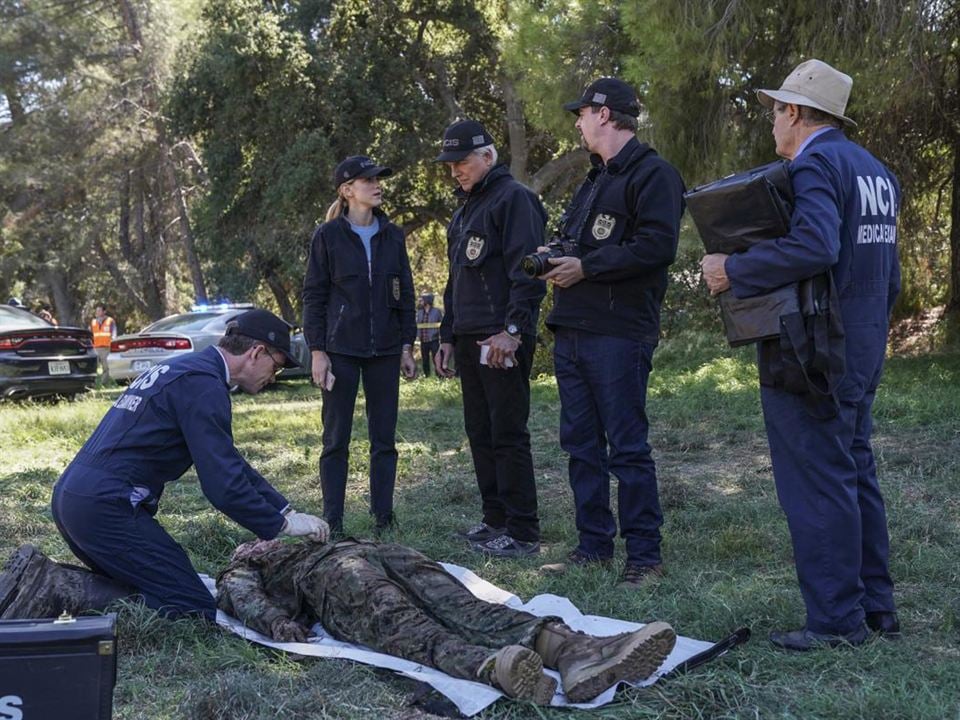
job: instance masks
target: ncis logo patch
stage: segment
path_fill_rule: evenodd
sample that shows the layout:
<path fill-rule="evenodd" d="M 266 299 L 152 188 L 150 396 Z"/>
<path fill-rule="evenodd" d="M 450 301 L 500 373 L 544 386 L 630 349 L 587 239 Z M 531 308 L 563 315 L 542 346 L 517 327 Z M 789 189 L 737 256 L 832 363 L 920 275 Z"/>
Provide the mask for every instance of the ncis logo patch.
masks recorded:
<path fill-rule="evenodd" d="M 598 214 L 595 219 L 591 231 L 594 238 L 598 240 L 604 240 L 610 237 L 616 225 L 616 220 L 612 215 L 604 214 Z"/>
<path fill-rule="evenodd" d="M 477 259 L 482 253 L 485 242 L 483 238 L 476 236 L 470 236 L 467 240 L 467 244 L 465 250 L 465 255 L 467 259 L 472 261 Z"/>
<path fill-rule="evenodd" d="M 399 278 L 394 277 L 391 283 L 392 294 L 395 301 L 399 301 L 400 297 L 400 282 Z"/>

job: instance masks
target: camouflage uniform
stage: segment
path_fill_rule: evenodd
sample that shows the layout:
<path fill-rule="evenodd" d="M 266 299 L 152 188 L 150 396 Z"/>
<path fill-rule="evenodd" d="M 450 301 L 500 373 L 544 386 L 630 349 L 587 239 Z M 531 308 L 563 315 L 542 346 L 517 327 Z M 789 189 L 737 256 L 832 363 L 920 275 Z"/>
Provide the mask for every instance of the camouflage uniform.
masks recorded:
<path fill-rule="evenodd" d="M 288 617 L 308 626 L 317 620 L 334 637 L 439 669 L 454 677 L 477 680 L 479 671 L 497 650 L 511 644 L 532 648 L 542 627 L 559 618 L 541 617 L 478 599 L 437 563 L 409 547 L 347 539 L 332 545 L 264 543 L 270 549 L 231 564 L 218 578 L 218 607 L 242 620 L 250 627 L 269 636 L 273 622 Z"/>

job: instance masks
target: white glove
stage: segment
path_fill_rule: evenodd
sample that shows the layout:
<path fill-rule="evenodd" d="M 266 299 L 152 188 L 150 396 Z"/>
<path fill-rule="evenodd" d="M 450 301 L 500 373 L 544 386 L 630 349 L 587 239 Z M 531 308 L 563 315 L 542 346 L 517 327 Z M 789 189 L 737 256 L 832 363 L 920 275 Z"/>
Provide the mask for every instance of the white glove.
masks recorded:
<path fill-rule="evenodd" d="M 296 512 L 290 512 L 285 517 L 286 522 L 281 530 L 281 534 L 295 537 L 300 536 L 308 536 L 312 539 L 319 542 L 326 542 L 329 536 L 329 526 L 324 520 L 316 516 L 304 513 Z"/>

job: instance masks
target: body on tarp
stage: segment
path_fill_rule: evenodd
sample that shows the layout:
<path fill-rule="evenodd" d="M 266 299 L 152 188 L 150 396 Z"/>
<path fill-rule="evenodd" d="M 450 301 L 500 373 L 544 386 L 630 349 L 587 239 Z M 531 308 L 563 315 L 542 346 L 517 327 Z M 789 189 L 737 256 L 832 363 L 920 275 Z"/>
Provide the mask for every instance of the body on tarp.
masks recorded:
<path fill-rule="evenodd" d="M 112 703 L 117 663 L 116 614 L 73 618 L 63 621 L 51 619 L 11 620 L 0 621 L 0 720 L 104 720 L 112 717 Z"/>

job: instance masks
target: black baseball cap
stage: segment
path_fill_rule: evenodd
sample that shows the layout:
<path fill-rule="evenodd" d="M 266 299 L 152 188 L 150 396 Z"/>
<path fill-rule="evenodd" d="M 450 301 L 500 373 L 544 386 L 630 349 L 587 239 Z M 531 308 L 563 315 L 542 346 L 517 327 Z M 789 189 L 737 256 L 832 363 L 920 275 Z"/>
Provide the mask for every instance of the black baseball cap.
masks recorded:
<path fill-rule="evenodd" d="M 586 87 L 580 99 L 564 104 L 563 109 L 576 113 L 583 107 L 590 106 L 605 106 L 613 110 L 635 117 L 639 117 L 640 111 L 640 105 L 636 93 L 631 86 L 619 79 L 606 77 L 596 80 Z"/>
<path fill-rule="evenodd" d="M 227 326 L 226 335 L 239 334 L 261 341 L 282 352 L 285 358 L 284 367 L 289 368 L 301 367 L 299 363 L 291 353 L 290 332 L 291 326 L 285 321 L 268 311 L 260 309 L 253 309 L 236 316 Z"/>
<path fill-rule="evenodd" d="M 343 183 L 361 177 L 365 178 L 374 177 L 384 177 L 392 175 L 393 171 L 388 167 L 379 166 L 367 156 L 357 155 L 348 157 L 338 164 L 334 172 L 334 185 L 336 189 Z"/>
<path fill-rule="evenodd" d="M 478 148 L 493 144 L 493 139 L 485 129 L 482 124 L 474 120 L 462 120 L 449 125 L 446 129 L 443 136 L 441 153 L 435 158 L 434 162 L 455 162 L 461 160 Z"/>

